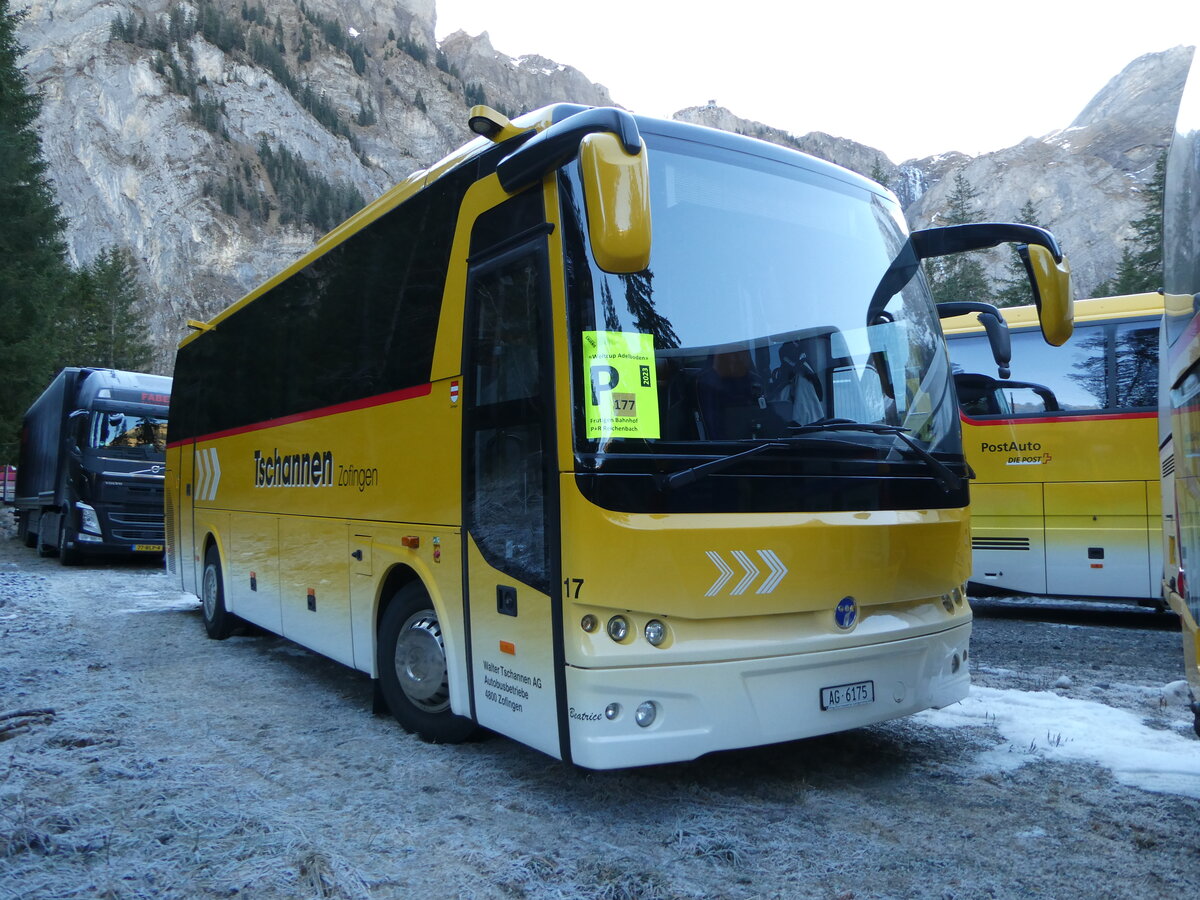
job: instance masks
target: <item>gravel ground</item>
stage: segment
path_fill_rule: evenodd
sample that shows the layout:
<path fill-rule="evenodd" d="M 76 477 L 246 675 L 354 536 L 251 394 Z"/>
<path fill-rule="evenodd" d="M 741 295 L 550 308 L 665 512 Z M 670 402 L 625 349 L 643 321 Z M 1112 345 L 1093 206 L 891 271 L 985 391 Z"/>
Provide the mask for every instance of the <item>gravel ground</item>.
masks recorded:
<path fill-rule="evenodd" d="M 372 716 L 368 678 L 269 635 L 206 641 L 196 599 L 180 593 L 161 569 L 128 563 L 65 569 L 11 540 L 0 540 L 0 718 L 0 809 L 0 898 L 627 898 L 1183 898 L 1200 896 L 1200 788 L 1164 793 L 1131 786 L 1095 762 L 1064 760 L 1053 752 L 1054 736 L 1017 747 L 989 715 L 958 725 L 937 713 L 823 738 L 711 756 L 692 763 L 608 773 L 578 772 L 499 736 L 457 747 L 423 745 L 389 719 Z M 1012 603 L 979 602 L 972 650 L 974 682 L 988 698 L 1055 697 L 1103 704 L 1200 766 L 1200 748 L 1179 692 L 1181 649 L 1169 617 L 1127 608 L 1128 624 L 1090 624 L 1031 606 L 1012 619 Z"/>

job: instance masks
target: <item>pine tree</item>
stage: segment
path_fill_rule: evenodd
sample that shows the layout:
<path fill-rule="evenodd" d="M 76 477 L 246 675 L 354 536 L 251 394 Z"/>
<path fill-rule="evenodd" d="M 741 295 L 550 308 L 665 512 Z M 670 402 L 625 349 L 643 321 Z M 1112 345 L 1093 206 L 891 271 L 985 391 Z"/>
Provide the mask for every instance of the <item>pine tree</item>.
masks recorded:
<path fill-rule="evenodd" d="M 963 253 L 927 260 L 925 270 L 935 302 L 971 300 L 991 303 L 993 290 L 980 257 L 972 253 Z M 979 193 L 960 170 L 955 176 L 953 189 L 947 199 L 946 211 L 939 217 L 939 224 L 954 225 L 980 222 L 982 215 L 977 204 Z"/>
<path fill-rule="evenodd" d="M 59 327 L 68 340 L 62 349 L 61 365 L 99 366 L 143 372 L 150 365 L 152 352 L 146 324 L 135 308 L 142 302 L 142 291 L 136 278 L 132 255 L 126 250 L 113 247 L 101 252 L 92 263 L 76 272 L 71 280 Z"/>
<path fill-rule="evenodd" d="M 69 272 L 63 235 L 65 224 L 47 177 L 47 169 L 35 125 L 42 99 L 29 89 L 18 62 L 23 50 L 16 38 L 16 28 L 24 13 L 11 13 L 9 0 L 0 0 L 0 386 L 0 463 L 16 462 L 18 430 L 23 412 L 52 378 L 56 356 L 53 324 Z"/>
<path fill-rule="evenodd" d="M 1026 268 L 1017 251 L 1016 246 L 1012 246 L 1008 262 L 1004 273 L 999 280 L 999 289 L 995 295 L 995 304 L 1000 307 L 1008 307 L 1032 304 L 1034 300 Z M 1018 213 L 1017 221 L 1023 224 L 1045 227 L 1040 220 L 1037 208 L 1031 200 L 1026 200 Z"/>
<path fill-rule="evenodd" d="M 1166 154 L 1164 151 L 1157 159 L 1154 173 L 1143 194 L 1144 214 L 1131 223 L 1135 232 L 1136 260 L 1143 279 L 1141 291 L 1156 291 L 1163 285 L 1163 261 L 1162 248 L 1163 214 L 1165 195 Z"/>
<path fill-rule="evenodd" d="M 1093 296 L 1109 296 L 1158 291 L 1163 283 L 1162 236 L 1166 157 L 1165 151 L 1156 161 L 1154 173 L 1141 196 L 1145 213 L 1131 223 L 1135 235 L 1126 241 L 1117 272 L 1113 277 L 1098 284 L 1093 291 Z"/>

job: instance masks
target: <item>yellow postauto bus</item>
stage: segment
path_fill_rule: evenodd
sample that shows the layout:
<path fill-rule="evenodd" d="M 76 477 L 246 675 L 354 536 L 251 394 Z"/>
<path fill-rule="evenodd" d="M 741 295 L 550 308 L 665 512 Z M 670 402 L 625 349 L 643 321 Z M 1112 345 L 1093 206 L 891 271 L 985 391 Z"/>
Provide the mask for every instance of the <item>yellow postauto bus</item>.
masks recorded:
<path fill-rule="evenodd" d="M 381 196 L 290 266 L 190 334 L 179 346 L 170 422 L 168 510 L 169 570 L 202 599 L 207 634 L 219 639 L 245 619 L 372 676 L 378 704 L 424 740 L 458 742 L 483 726 L 579 766 L 601 769 L 690 759 L 705 753 L 844 730 L 955 702 L 967 693 L 971 614 L 962 587 L 969 570 L 966 469 L 945 341 L 919 265 L 923 258 L 1016 241 L 1041 297 L 1046 338 L 1060 344 L 1070 333 L 1069 271 L 1051 234 L 1033 227 L 993 223 L 908 233 L 894 196 L 869 180 L 781 147 L 691 125 L 635 117 L 621 110 L 557 105 L 511 121 L 482 106 L 471 112 L 475 141 Z"/>
<path fill-rule="evenodd" d="M 1182 621 L 1185 671 L 1190 687 L 1196 734 L 1200 736 L 1200 489 L 1200 316 L 1196 315 L 1200 307 L 1200 67 L 1194 63 L 1182 97 L 1166 167 L 1163 244 L 1165 309 L 1162 333 L 1161 421 L 1165 554 L 1162 587 L 1163 596 Z"/>
<path fill-rule="evenodd" d="M 1158 334 L 1163 308 L 1162 294 L 1153 293 L 1075 301 L 1075 333 L 1063 348 L 1047 349 L 1038 332 L 1035 306 L 1000 309 L 1011 334 L 1011 376 L 1000 378 L 982 326 L 973 315 L 944 320 L 959 400 L 966 459 L 977 475 L 972 484 L 972 584 L 983 588 L 1038 595 L 1123 598 L 1160 602 L 1162 553 L 1157 418 Z"/>

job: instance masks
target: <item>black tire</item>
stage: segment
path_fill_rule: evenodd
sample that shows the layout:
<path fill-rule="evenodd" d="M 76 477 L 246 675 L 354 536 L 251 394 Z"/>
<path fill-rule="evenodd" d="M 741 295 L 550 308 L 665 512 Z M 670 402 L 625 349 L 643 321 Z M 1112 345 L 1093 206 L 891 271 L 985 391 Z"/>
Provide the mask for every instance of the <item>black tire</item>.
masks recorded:
<path fill-rule="evenodd" d="M 30 548 L 34 548 L 37 543 L 37 534 L 29 529 L 29 511 L 24 511 L 18 514 L 18 535 L 23 542 L 25 547 Z"/>
<path fill-rule="evenodd" d="M 430 743 L 459 743 L 472 739 L 479 728 L 471 719 L 454 714 L 450 709 L 448 673 L 441 631 L 432 602 L 421 584 L 414 582 L 403 587 L 395 594 L 380 623 L 377 647 L 377 662 L 381 692 L 390 711 L 405 730 Z"/>
<path fill-rule="evenodd" d="M 43 558 L 56 556 L 58 552 L 56 548 L 47 543 L 45 533 L 46 515 L 44 512 L 39 518 L 39 525 L 36 540 L 36 547 L 38 556 Z"/>
<path fill-rule="evenodd" d="M 206 551 L 201 583 L 201 599 L 204 624 L 208 637 L 215 640 L 224 640 L 232 634 L 237 622 L 236 617 L 227 610 L 224 599 L 223 579 L 219 553 L 214 545 Z"/>
<path fill-rule="evenodd" d="M 68 544 L 74 540 L 75 535 L 71 534 L 68 525 L 68 515 L 64 512 L 60 514 L 58 543 L 60 563 L 64 566 L 74 566 L 79 564 L 81 560 L 81 555 L 77 548 L 69 548 Z"/>

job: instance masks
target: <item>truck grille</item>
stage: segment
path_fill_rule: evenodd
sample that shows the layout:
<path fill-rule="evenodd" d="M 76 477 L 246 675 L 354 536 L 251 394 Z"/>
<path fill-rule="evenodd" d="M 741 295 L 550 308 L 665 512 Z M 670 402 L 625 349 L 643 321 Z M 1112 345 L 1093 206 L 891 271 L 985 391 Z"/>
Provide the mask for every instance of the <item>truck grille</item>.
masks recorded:
<path fill-rule="evenodd" d="M 110 514 L 109 519 L 112 537 L 115 541 L 139 544 L 162 544 L 164 540 L 164 526 L 162 514 L 121 512 Z"/>

